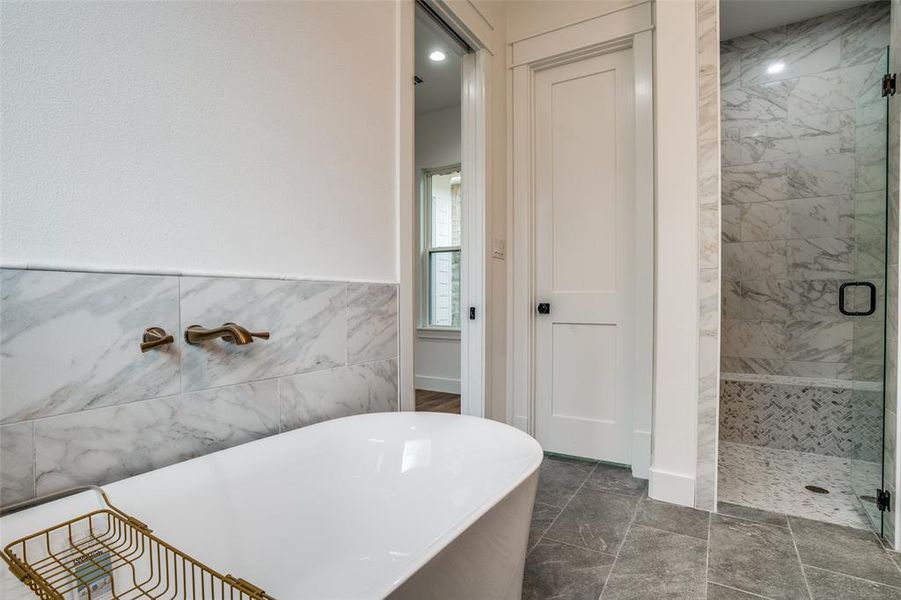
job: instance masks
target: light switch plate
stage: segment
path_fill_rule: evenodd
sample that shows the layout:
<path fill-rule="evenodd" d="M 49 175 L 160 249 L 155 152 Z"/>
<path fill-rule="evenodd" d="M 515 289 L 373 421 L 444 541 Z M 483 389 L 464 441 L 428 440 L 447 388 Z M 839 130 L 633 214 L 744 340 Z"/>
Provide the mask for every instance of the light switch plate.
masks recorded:
<path fill-rule="evenodd" d="M 501 239 L 494 238 L 492 248 L 492 254 L 494 258 L 505 259 L 505 240 Z"/>

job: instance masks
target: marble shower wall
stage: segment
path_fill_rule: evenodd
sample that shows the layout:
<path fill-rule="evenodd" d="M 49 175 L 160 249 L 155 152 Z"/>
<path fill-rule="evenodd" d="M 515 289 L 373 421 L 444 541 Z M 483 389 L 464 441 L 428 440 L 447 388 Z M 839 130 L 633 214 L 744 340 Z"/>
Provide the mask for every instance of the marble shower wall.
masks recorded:
<path fill-rule="evenodd" d="M 884 103 L 878 92 L 889 33 L 889 2 L 874 3 L 726 41 L 721 44 L 722 146 L 722 371 L 823 379 L 878 381 L 882 376 L 882 307 L 871 317 L 844 317 L 838 311 L 838 288 L 843 281 L 865 279 L 884 287 Z"/>
<path fill-rule="evenodd" d="M 0 475 L 0 503 L 6 504 L 80 484 L 102 484 L 269 435 L 340 416 L 397 409 L 397 286 L 386 284 L 87 273 L 3 269 L 0 273 Z M 230 320 L 254 330 L 270 330 L 272 339 L 236 347 L 217 339 L 195 347 L 184 343 L 182 333 L 188 325 L 216 326 Z M 142 353 L 138 346 L 144 328 L 160 325 L 177 339 L 171 346 Z"/>
<path fill-rule="evenodd" d="M 698 181 L 699 255 L 698 291 L 699 297 L 698 332 L 698 409 L 695 507 L 710 511 L 716 510 L 717 460 L 717 433 L 719 382 L 720 338 L 719 299 L 720 277 L 720 167 L 719 34 L 719 0 L 697 0 L 696 7 L 698 62 Z"/>

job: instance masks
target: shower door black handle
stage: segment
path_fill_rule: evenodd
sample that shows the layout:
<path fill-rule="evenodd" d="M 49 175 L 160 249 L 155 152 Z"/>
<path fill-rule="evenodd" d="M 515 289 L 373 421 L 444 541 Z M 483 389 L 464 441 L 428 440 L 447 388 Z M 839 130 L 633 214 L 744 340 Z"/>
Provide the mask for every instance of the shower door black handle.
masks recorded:
<path fill-rule="evenodd" d="M 874 284 L 870 282 L 848 282 L 841 284 L 839 291 L 839 309 L 842 314 L 848 316 L 868 316 L 873 314 L 876 309 L 876 288 Z M 852 287 L 866 287 L 869 291 L 869 301 L 867 311 L 850 311 L 845 308 L 846 294 L 846 290 Z"/>

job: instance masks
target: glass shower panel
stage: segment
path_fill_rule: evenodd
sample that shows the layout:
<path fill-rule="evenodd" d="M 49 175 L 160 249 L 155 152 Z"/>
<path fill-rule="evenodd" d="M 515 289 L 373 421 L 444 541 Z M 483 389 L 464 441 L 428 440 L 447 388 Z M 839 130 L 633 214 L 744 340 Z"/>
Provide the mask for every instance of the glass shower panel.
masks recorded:
<path fill-rule="evenodd" d="M 854 107 L 855 175 L 852 187 L 854 212 L 853 265 L 852 278 L 842 283 L 839 295 L 839 311 L 852 330 L 850 373 L 850 433 L 851 445 L 850 476 L 852 489 L 876 532 L 882 534 L 882 512 L 877 509 L 877 492 L 883 485 L 884 374 L 886 252 L 887 221 L 886 217 L 888 100 L 881 96 L 881 78 L 888 70 L 888 49 L 884 58 L 865 77 L 862 86 L 856 94 Z"/>

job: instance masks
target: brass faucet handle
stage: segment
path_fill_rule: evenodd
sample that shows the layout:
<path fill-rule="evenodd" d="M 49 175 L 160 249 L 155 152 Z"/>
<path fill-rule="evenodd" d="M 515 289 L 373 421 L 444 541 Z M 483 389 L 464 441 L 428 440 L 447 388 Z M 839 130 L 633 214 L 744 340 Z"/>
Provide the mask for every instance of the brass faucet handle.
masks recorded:
<path fill-rule="evenodd" d="M 142 338 L 142 342 L 140 346 L 142 352 L 146 352 L 152 349 L 174 343 L 175 340 L 173 336 L 166 333 L 164 329 L 160 327 L 151 327 L 144 330 Z"/>
<path fill-rule="evenodd" d="M 261 331 L 259 332 L 249 332 L 252 337 L 261 339 L 265 340 L 269 340 L 270 338 L 270 332 L 266 331 Z"/>

